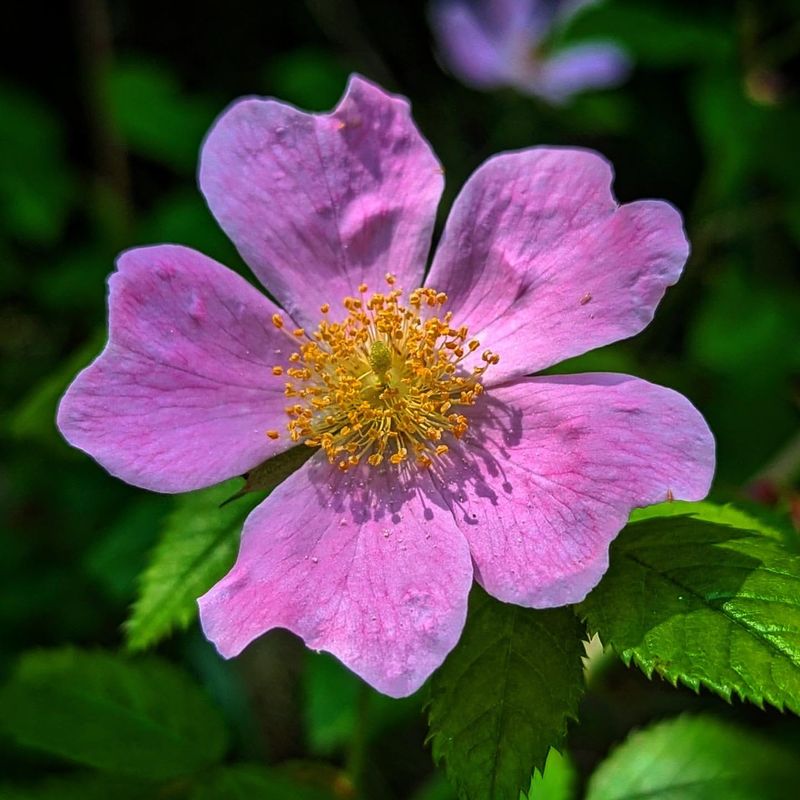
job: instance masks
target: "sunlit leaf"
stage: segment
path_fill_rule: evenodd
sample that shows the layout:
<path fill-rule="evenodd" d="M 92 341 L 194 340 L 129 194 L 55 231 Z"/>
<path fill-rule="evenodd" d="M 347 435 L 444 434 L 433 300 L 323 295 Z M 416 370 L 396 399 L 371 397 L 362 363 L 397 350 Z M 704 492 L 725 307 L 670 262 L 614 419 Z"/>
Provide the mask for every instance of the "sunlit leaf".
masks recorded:
<path fill-rule="evenodd" d="M 663 722 L 634 734 L 597 768 L 589 783 L 587 800 L 639 800 L 644 797 L 653 800 L 787 800 L 796 796 L 796 760 L 793 753 L 786 752 L 756 734 L 708 717 L 684 717 Z"/>
<path fill-rule="evenodd" d="M 125 626 L 127 645 L 133 652 L 152 646 L 175 630 L 187 627 L 197 616 L 196 600 L 227 572 L 234 562 L 243 521 L 260 498 L 251 495 L 221 507 L 239 489 L 240 483 L 236 480 L 178 497 L 174 509 L 165 521 L 159 541 L 151 555 L 149 565 L 140 578 L 138 595 Z"/>
<path fill-rule="evenodd" d="M 766 703 L 800 713 L 800 557 L 785 547 L 779 532 L 762 527 L 752 518 L 748 530 L 687 515 L 648 519 L 628 525 L 611 548 L 611 565 L 605 577 L 579 607 L 593 632 L 597 632 L 604 643 L 611 644 L 626 663 L 634 662 L 649 676 L 655 673 L 674 683 L 680 682 L 696 690 L 703 685 L 727 699 L 736 696 L 760 705 Z"/>
<path fill-rule="evenodd" d="M 556 750 L 550 749 L 543 773 L 537 770 L 532 780 L 530 788 L 526 797 L 530 800 L 572 800 L 576 797 L 577 783 L 577 770 L 568 755 L 563 755 Z"/>

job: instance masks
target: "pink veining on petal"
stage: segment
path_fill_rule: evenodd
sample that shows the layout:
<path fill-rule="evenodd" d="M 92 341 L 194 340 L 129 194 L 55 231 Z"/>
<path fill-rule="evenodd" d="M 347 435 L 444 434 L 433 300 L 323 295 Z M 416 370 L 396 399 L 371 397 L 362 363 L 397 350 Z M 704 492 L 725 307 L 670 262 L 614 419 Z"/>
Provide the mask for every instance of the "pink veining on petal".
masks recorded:
<path fill-rule="evenodd" d="M 618 206 L 610 187 L 613 172 L 606 161 L 593 152 L 573 149 L 533 148 L 492 158 L 473 174 L 456 200 L 426 283 L 448 294 L 453 315 L 487 346 L 501 354 L 501 361 L 489 377 L 493 383 L 535 372 L 567 358 L 636 334 L 649 324 L 667 287 L 677 282 L 690 251 L 679 212 L 663 201 L 646 200 Z"/>
<path fill-rule="evenodd" d="M 318 454 L 276 489 L 246 520 L 238 561 L 227 576 L 199 600 L 201 620 L 206 635 L 226 658 L 238 654 L 250 641 L 274 627 L 284 627 L 301 636 L 310 648 L 329 651 L 381 692 L 397 697 L 413 693 L 443 660 L 459 638 L 466 616 L 467 598 L 473 575 L 467 544 L 428 477 L 422 474 L 412 483 L 392 469 L 342 473 Z"/>
<path fill-rule="evenodd" d="M 71 444 L 89 453 L 112 474 L 136 486 L 162 492 L 182 492 L 204 487 L 243 473 L 289 446 L 287 435 L 272 441 L 265 432 L 285 426 L 283 386 L 271 375 L 271 366 L 281 353 L 294 347 L 291 337 L 270 324 L 277 307 L 238 275 L 190 248 L 164 245 L 131 250 L 123 254 L 109 282 L 109 342 L 101 355 L 76 378 L 61 401 L 58 414 L 58 428 Z"/>
<path fill-rule="evenodd" d="M 378 290 L 387 271 L 396 274 L 402 286 L 415 288 L 421 281 L 444 177 L 436 157 L 411 120 L 408 102 L 354 75 L 338 107 L 330 114 L 308 114 L 275 100 L 247 99 L 237 102 L 222 115 L 209 134 L 202 151 L 199 177 L 201 188 L 215 217 L 259 278 L 290 314 L 303 325 L 316 325 L 322 303 L 336 304 L 349 295 L 356 295 L 360 282 Z"/>
<path fill-rule="evenodd" d="M 492 389 L 481 407 L 476 407 L 468 436 L 453 453 L 450 468 L 439 480 L 461 530 L 468 539 L 478 580 L 490 594 L 504 601 L 537 608 L 558 606 L 581 601 L 608 568 L 608 546 L 625 524 L 631 509 L 673 499 L 700 500 L 707 495 L 714 469 L 714 440 L 703 418 L 685 397 L 671 390 L 626 375 L 588 374 L 525 379 Z"/>
<path fill-rule="evenodd" d="M 167 492 L 197 489 L 245 472 L 288 447 L 286 394 L 309 403 L 295 412 L 297 438 L 326 446 L 336 466 L 319 453 L 277 488 L 247 519 L 238 560 L 228 575 L 199 600 L 203 629 L 224 657 L 234 656 L 262 633 L 279 626 L 295 632 L 312 648 L 328 650 L 380 691 L 399 697 L 415 691 L 454 647 L 462 630 L 473 573 L 500 600 L 539 608 L 577 602 L 597 583 L 607 566 L 608 548 L 634 507 L 673 498 L 697 500 L 707 493 L 714 467 L 714 441 L 700 413 L 680 394 L 625 375 L 519 378 L 529 372 L 641 331 L 650 320 L 666 288 L 678 279 L 689 251 L 678 211 L 661 201 L 617 205 L 609 163 L 590 151 L 538 148 L 494 157 L 476 172 L 457 199 L 430 272 L 422 317 L 436 329 L 430 341 L 408 335 L 407 315 L 395 326 L 337 328 L 347 346 L 288 359 L 302 337 L 288 334 L 296 322 L 313 331 L 325 302 L 334 318 L 344 296 L 357 294 L 360 282 L 380 292 L 387 271 L 408 291 L 419 285 L 443 180 L 437 160 L 411 121 L 407 102 L 354 76 L 340 105 L 330 114 L 307 114 L 273 100 L 241 100 L 220 117 L 204 145 L 199 179 L 211 209 L 258 275 L 289 311 L 284 329 L 271 322 L 279 308 L 236 274 L 189 248 L 167 245 L 125 252 L 110 282 L 109 346 L 78 376 L 60 403 L 58 425 L 69 442 L 91 454 L 111 473 L 137 486 Z M 448 377 L 433 392 L 430 382 L 453 373 L 413 359 L 436 349 L 457 359 L 471 347 L 467 334 L 429 317 L 444 301 L 456 325 L 481 339 L 476 358 L 488 348 L 501 356 L 487 371 L 484 394 Z M 328 382 L 345 350 L 350 354 L 337 415 L 327 400 L 339 387 Z M 387 354 L 372 345 L 389 329 L 406 343 Z M 362 395 L 371 404 L 377 436 L 364 435 Z M 525 10 L 525 0 L 499 0 L 493 8 Z M 394 405 L 414 388 L 420 404 Z M 302 387 L 285 387 L 277 363 Z M 416 468 L 422 453 L 431 469 Z M 319 427 L 316 412 L 330 408 Z"/>

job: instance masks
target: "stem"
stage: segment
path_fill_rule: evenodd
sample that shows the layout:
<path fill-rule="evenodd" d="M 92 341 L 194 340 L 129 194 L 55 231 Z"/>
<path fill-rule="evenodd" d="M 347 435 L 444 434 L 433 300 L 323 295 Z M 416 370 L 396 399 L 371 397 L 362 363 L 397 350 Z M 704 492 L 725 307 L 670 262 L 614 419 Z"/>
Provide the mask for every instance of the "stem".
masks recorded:
<path fill-rule="evenodd" d="M 367 684 L 362 681 L 359 686 L 357 701 L 354 731 L 347 760 L 347 771 L 351 778 L 355 791 L 355 797 L 366 800 L 368 796 L 365 785 L 365 773 L 367 750 L 370 696 L 371 692 Z"/>
<path fill-rule="evenodd" d="M 115 123 L 109 88 L 109 77 L 113 61 L 112 32 L 107 6 L 104 0 L 75 0 L 75 8 L 77 43 L 81 60 L 90 139 L 95 160 L 95 194 L 93 211 L 114 247 L 123 246 L 129 238 L 132 214 L 129 167 L 124 143 Z"/>

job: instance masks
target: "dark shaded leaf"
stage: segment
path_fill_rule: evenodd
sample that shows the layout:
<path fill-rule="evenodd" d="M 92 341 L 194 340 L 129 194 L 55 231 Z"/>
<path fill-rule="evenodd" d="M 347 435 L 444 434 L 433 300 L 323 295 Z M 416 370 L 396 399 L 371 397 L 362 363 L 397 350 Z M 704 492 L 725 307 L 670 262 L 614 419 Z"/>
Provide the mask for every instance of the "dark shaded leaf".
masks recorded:
<path fill-rule="evenodd" d="M 472 800 L 517 800 L 520 791 L 529 787 L 533 770 L 544 768 L 549 748 L 561 746 L 569 717 L 575 718 L 578 702 L 584 690 L 582 663 L 584 629 L 568 608 L 537 611 L 501 603 L 476 587 L 471 595 L 469 615 L 462 639 L 433 678 L 429 721 L 434 760 L 443 763 L 460 796 Z"/>

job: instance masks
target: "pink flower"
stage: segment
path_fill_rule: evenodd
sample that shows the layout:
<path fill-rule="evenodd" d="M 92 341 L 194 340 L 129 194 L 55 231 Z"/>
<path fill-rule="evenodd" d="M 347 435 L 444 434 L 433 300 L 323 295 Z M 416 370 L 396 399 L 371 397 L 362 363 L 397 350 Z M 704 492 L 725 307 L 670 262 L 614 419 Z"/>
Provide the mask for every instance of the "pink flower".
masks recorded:
<path fill-rule="evenodd" d="M 412 693 L 439 664 L 460 638 L 473 578 L 499 600 L 538 608 L 573 603 L 584 597 L 606 571 L 609 546 L 633 508 L 673 498 L 698 500 L 708 491 L 714 464 L 714 441 L 702 417 L 683 396 L 627 375 L 527 376 L 569 356 L 633 335 L 647 326 L 666 287 L 677 281 L 689 251 L 677 210 L 652 199 L 619 206 L 611 193 L 612 171 L 606 160 L 589 151 L 538 147 L 494 157 L 476 171 L 456 200 L 427 278 L 423 274 L 444 174 L 411 120 L 408 103 L 355 76 L 337 108 L 329 114 L 307 114 L 274 100 L 247 99 L 236 102 L 216 123 L 203 146 L 199 182 L 212 212 L 282 309 L 233 272 L 188 247 L 162 245 L 126 251 L 110 279 L 109 343 L 97 360 L 77 377 L 61 402 L 57 421 L 64 437 L 128 483 L 160 492 L 190 491 L 231 478 L 302 441 L 321 448 L 253 511 L 245 525 L 238 560 L 228 575 L 199 600 L 203 630 L 226 658 L 274 626 L 292 629 L 312 648 L 328 650 L 379 690 L 396 697 Z"/>
<path fill-rule="evenodd" d="M 565 104 L 573 95 L 589 89 L 608 88 L 621 84 L 630 72 L 630 59 L 620 48 L 608 42 L 583 42 L 548 53 L 547 41 L 554 31 L 562 27 L 584 7 L 594 4 L 597 0 L 434 0 L 431 7 L 431 24 L 443 62 L 462 82 L 477 89 L 513 88 L 525 94 L 537 96 L 553 104 Z"/>

